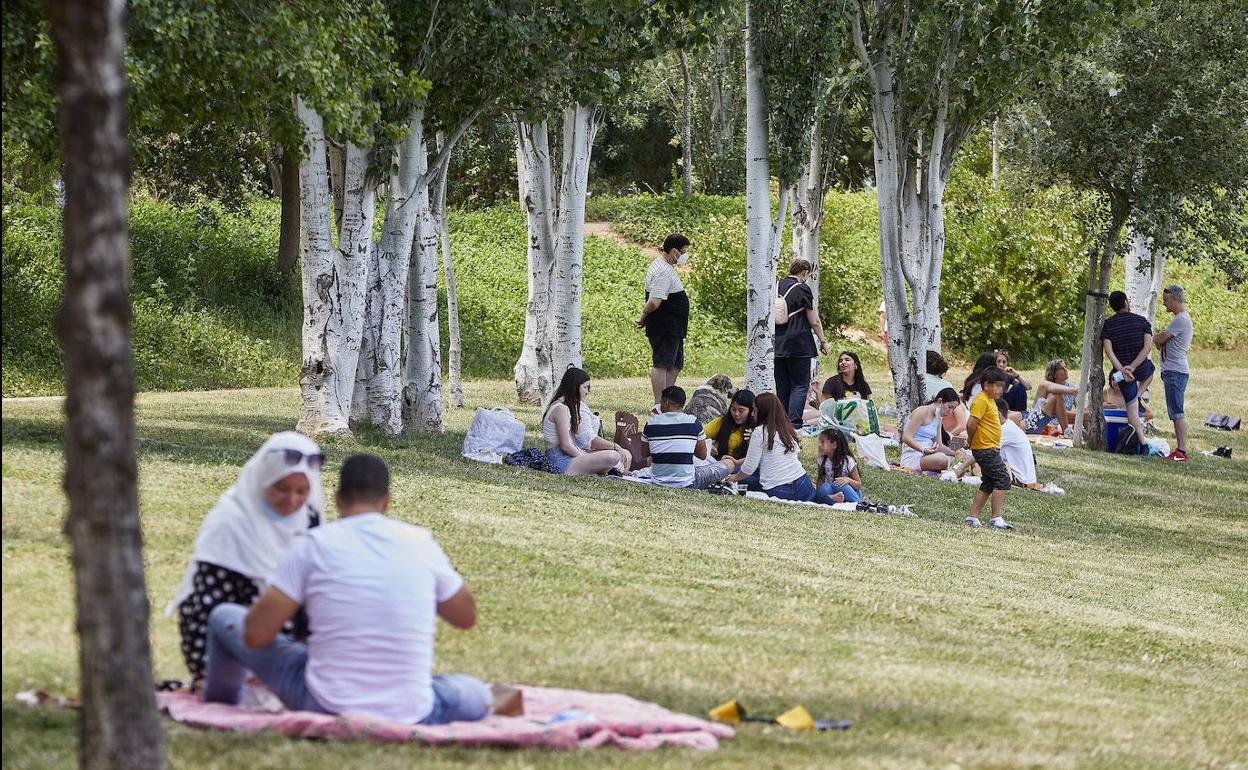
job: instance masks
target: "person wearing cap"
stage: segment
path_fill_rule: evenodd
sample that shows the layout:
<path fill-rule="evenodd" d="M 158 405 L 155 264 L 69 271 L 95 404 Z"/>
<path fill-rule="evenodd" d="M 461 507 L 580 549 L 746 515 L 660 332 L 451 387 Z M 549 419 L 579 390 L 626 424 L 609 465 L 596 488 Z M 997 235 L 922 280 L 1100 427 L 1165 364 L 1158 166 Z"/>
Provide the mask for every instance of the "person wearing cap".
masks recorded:
<path fill-rule="evenodd" d="M 657 415 L 660 411 L 661 392 L 666 388 L 675 385 L 677 377 L 684 364 L 684 340 L 687 333 L 689 318 L 689 299 L 675 266 L 687 264 L 690 239 L 674 232 L 665 239 L 661 255 L 655 258 L 645 274 L 645 303 L 635 325 L 644 330 L 652 349 L 651 383 L 655 405 L 651 412 Z"/>
<path fill-rule="evenodd" d="M 1160 368 L 1168 414 L 1175 427 L 1177 447 L 1166 459 L 1183 462 L 1188 461 L 1187 440 L 1187 423 L 1184 412 L 1184 396 L 1189 377 L 1188 353 L 1193 335 L 1193 324 L 1185 306 L 1185 293 L 1182 286 L 1172 285 L 1165 288 L 1162 295 L 1163 305 L 1173 316 L 1168 326 L 1154 336 L 1154 342 L 1160 351 Z"/>

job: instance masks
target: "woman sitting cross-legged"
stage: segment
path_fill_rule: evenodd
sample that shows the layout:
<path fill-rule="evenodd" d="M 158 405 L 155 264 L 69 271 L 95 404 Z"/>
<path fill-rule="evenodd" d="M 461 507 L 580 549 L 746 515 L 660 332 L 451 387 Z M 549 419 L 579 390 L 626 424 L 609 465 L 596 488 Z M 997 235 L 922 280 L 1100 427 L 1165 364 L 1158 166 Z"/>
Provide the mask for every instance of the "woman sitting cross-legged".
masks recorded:
<path fill-rule="evenodd" d="M 585 401 L 591 391 L 590 377 L 584 370 L 573 367 L 565 372 L 543 416 L 542 431 L 548 463 L 559 473 L 569 475 L 605 475 L 614 469 L 617 473 L 628 472 L 632 457 L 627 450 L 597 435 L 597 420 Z"/>
<path fill-rule="evenodd" d="M 755 402 L 757 413 L 757 426 L 752 432 L 744 464 L 739 472 L 729 479 L 736 482 L 745 479 L 757 471 L 761 488 L 767 495 L 782 499 L 829 504 L 836 502 L 829 497 L 818 493 L 799 459 L 800 440 L 788 417 L 786 408 L 773 393 L 765 393 L 758 396 Z"/>
<path fill-rule="evenodd" d="M 918 407 L 911 413 L 902 436 L 900 465 L 911 470 L 938 471 L 948 469 L 955 461 L 955 452 L 944 443 L 941 434 L 941 422 L 946 416 L 954 414 L 961 402 L 956 391 L 951 388 L 944 388 L 928 403 Z"/>
<path fill-rule="evenodd" d="M 756 395 L 748 389 L 741 389 L 734 394 L 726 413 L 711 421 L 706 427 L 705 432 L 710 442 L 709 453 L 712 458 L 721 459 L 730 457 L 740 461 L 745 458 L 756 422 L 755 409 Z M 759 491 L 757 470 L 741 480 L 750 491 Z"/>
<path fill-rule="evenodd" d="M 856 503 L 861 501 L 862 480 L 845 433 L 835 427 L 822 431 L 819 437 L 819 462 L 816 483 L 818 493 L 826 495 L 835 502 L 845 502 Z"/>
<path fill-rule="evenodd" d="M 171 603 L 165 608 L 167 617 L 177 613 L 184 661 L 195 685 L 204 679 L 209 611 L 224 602 L 250 607 L 298 538 L 320 523 L 324 510 L 319 474 L 324 458 L 316 442 L 296 432 L 283 432 L 272 435 L 244 465 L 236 482 L 219 499 L 201 525 L 186 572 Z M 287 630 L 298 636 L 303 621 L 298 615 Z"/>
<path fill-rule="evenodd" d="M 1059 358 L 1046 364 L 1044 380 L 1037 385 L 1035 404 L 1023 416 L 1023 427 L 1027 434 L 1041 434 L 1048 425 L 1056 422 L 1063 434 L 1072 423 L 1075 411 L 1075 401 L 1079 387 L 1069 384 L 1069 371 L 1065 362 Z"/>

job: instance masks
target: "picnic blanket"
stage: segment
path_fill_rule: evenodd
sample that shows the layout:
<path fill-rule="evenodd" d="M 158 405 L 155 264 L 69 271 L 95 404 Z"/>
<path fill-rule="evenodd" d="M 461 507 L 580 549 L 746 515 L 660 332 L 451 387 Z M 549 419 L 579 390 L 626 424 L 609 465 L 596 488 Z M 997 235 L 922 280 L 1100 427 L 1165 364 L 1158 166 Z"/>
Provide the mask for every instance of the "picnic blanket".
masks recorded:
<path fill-rule="evenodd" d="M 649 750 L 670 746 L 712 750 L 718 748 L 718 739 L 734 737 L 733 728 L 676 712 L 624 695 L 521 685 L 525 712 L 523 716 L 491 716 L 477 722 L 461 722 L 432 726 L 391 722 L 356 714 L 328 715 L 309 712 L 282 711 L 275 713 L 201 701 L 199 697 L 184 691 L 157 693 L 158 706 L 176 721 L 198 727 L 244 732 L 274 732 L 291 737 L 389 742 L 413 742 L 431 745 L 538 747 L 565 750 L 611 746 L 633 750 Z"/>
<path fill-rule="evenodd" d="M 950 470 L 938 472 L 907 468 L 895 462 L 890 464 L 890 470 L 902 472 L 914 475 L 937 478 L 943 481 L 953 483 L 961 483 L 971 486 L 979 487 L 982 481 L 980 477 L 968 474 L 958 477 Z M 1031 484 L 1019 485 L 1016 481 L 1014 488 L 1037 492 L 1054 496 L 1061 496 L 1065 494 L 1065 490 L 1049 481 L 1043 484 Z"/>

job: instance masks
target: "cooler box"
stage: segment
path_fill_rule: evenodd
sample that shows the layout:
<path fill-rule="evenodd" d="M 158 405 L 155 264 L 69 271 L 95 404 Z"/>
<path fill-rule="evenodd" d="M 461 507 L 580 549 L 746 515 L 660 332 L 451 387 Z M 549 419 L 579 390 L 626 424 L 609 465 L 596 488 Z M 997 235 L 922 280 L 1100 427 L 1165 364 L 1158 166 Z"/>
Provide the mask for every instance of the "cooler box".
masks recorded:
<path fill-rule="evenodd" d="M 1106 431 L 1107 449 L 1112 452 L 1116 448 L 1120 429 L 1128 424 L 1126 409 L 1108 409 L 1104 409 L 1104 414 L 1106 425 Z"/>

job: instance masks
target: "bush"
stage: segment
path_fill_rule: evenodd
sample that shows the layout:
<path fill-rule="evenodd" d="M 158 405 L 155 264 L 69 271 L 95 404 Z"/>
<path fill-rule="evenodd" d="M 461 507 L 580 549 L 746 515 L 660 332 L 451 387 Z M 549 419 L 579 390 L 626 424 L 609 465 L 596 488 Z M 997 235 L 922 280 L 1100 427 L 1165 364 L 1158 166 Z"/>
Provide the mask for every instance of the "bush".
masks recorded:
<path fill-rule="evenodd" d="M 182 209 L 140 197 L 131 204 L 131 293 L 134 311 L 132 334 L 137 387 L 142 390 L 257 386 L 294 383 L 298 376 L 300 311 L 297 291 L 292 281 L 276 270 L 277 205 L 275 201 L 256 200 L 235 215 L 210 202 Z M 30 395 L 63 391 L 62 357 L 53 327 L 63 285 L 60 212 L 57 206 L 5 206 L 3 249 L 3 394 Z"/>

